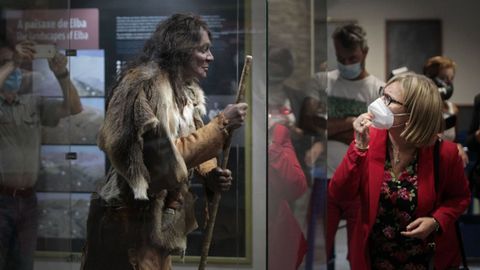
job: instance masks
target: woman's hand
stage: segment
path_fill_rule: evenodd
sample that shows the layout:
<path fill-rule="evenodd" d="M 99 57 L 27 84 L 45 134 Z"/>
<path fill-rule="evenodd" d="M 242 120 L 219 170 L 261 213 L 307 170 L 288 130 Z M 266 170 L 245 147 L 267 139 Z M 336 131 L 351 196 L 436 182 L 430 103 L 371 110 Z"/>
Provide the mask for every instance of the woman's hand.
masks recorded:
<path fill-rule="evenodd" d="M 401 236 L 402 235 L 406 237 L 417 238 L 424 240 L 425 239 L 433 232 L 438 228 L 438 224 L 436 220 L 432 217 L 420 217 L 422 218 L 418 218 L 412 222 L 406 227 L 406 231 L 401 232 Z"/>
<path fill-rule="evenodd" d="M 366 150 L 368 147 L 370 137 L 369 136 L 369 128 L 372 124 L 372 120 L 374 116 L 370 113 L 364 113 L 359 116 L 354 120 L 353 124 L 353 128 L 355 132 L 355 143 L 358 149 L 362 150 Z"/>
<path fill-rule="evenodd" d="M 242 126 L 245 120 L 247 114 L 248 104 L 246 103 L 240 103 L 236 104 L 231 104 L 227 105 L 225 109 L 223 110 L 223 114 L 226 119 L 228 123 L 226 127 L 229 131 L 236 129 Z"/>

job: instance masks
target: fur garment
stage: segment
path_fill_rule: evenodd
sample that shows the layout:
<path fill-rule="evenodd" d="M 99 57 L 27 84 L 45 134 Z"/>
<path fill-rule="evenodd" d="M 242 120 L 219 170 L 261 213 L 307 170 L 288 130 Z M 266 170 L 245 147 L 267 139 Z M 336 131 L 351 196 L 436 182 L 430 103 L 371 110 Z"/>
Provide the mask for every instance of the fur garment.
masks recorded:
<path fill-rule="evenodd" d="M 174 142 L 176 138 L 188 135 L 196 129 L 195 122 L 201 120 L 201 116 L 206 113 L 204 93 L 197 84 L 193 83 L 185 89 L 187 93 L 187 104 L 181 113 L 174 101 L 173 90 L 165 73 L 161 72 L 156 64 L 150 63 L 130 70 L 115 90 L 109 105 L 105 121 L 99 132 L 98 145 L 108 156 L 116 172 L 125 179 L 132 190 L 135 199 L 148 200 L 147 191 L 150 181 L 157 181 L 157 179 L 151 179 L 143 158 L 143 135 L 149 131 L 154 131 L 161 146 L 157 151 L 162 151 L 157 155 L 162 159 L 156 161 L 163 175 L 159 176 L 161 183 L 157 191 L 164 189 L 170 190 L 180 187 L 181 183 L 187 182 L 188 174 L 186 164 L 175 147 Z M 120 193 L 117 181 L 109 181 L 100 191 L 101 197 L 107 201 L 118 197 Z"/>
<path fill-rule="evenodd" d="M 179 138 L 187 136 L 203 125 L 201 117 L 206 114 L 204 93 L 196 83 L 192 83 L 184 88 L 187 98 L 187 104 L 181 112 L 174 101 L 174 93 L 166 74 L 161 71 L 156 64 L 150 63 L 130 70 L 116 88 L 109 104 L 104 124 L 101 128 L 98 139 L 98 145 L 106 153 L 112 164 L 112 169 L 104 185 L 98 193 L 109 205 L 128 204 L 125 193 L 125 189 L 130 189 L 135 200 L 150 200 L 153 220 L 152 232 L 143 232 L 151 236 L 151 241 L 171 254 L 181 254 L 186 251 L 186 235 L 197 227 L 194 211 L 194 199 L 188 188 L 188 181 L 189 173 L 183 157 L 176 147 L 175 142 Z M 175 210 L 173 216 L 164 210 L 166 198 L 166 191 L 179 191 L 184 199 L 183 207 Z M 148 132 L 154 145 L 150 154 L 145 154 L 146 142 L 145 136 Z"/>

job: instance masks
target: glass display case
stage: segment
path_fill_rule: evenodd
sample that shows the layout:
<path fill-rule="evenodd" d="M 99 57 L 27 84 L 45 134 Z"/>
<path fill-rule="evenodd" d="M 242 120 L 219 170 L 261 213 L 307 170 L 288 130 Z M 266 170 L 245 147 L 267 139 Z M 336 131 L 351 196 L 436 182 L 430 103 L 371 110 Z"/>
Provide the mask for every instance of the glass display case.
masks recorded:
<path fill-rule="evenodd" d="M 28 190 L 33 190 L 37 204 L 30 215 L 34 238 L 30 242 L 34 247 L 34 269 L 79 269 L 85 244 L 91 196 L 105 183 L 111 163 L 97 145 L 99 130 L 104 121 L 113 86 L 118 77 L 139 54 L 156 27 L 174 13 L 192 13 L 201 16 L 211 30 L 212 52 L 214 59 L 208 70 L 208 77 L 200 83 L 206 97 L 205 123 L 210 121 L 229 104 L 235 101 L 245 56 L 252 55 L 253 62 L 247 85 L 246 101 L 249 105 L 249 114 L 244 126 L 233 134 L 228 165 L 234 180 L 231 189 L 222 195 L 207 263 L 218 269 L 280 269 L 293 262 L 295 268 L 316 269 L 326 266 L 325 248 L 326 182 L 326 133 L 327 107 L 325 93 L 325 63 L 329 60 L 327 46 L 326 1 L 289 1 L 217 0 L 195 1 L 191 0 L 159 1 L 40 0 L 36 1 L 7 1 L 1 8 L 2 45 L 14 50 L 22 42 L 34 42 L 39 54 L 19 66 L 24 81 L 18 95 L 35 98 L 35 114 L 47 113 L 39 118 L 27 134 L 37 139 L 27 150 L 33 153 L 26 159 L 3 151 L 27 152 L 20 146 L 0 149 L 3 163 L 21 163 L 23 167 L 13 166 L 16 174 L 31 173 Z M 174 257 L 174 269 L 197 269 L 205 235 L 205 195 L 201 180 L 193 177 L 189 188 L 196 195 L 195 212 L 199 227 L 189 234 L 185 258 Z M 60 70 L 51 67 L 52 51 L 65 56 L 64 68 Z M 60 106 L 65 110 L 61 117 L 52 115 L 49 109 Z M 2 170 L 1 187 L 10 184 Z"/>
<path fill-rule="evenodd" d="M 326 136 L 327 106 L 325 96 L 326 80 L 324 65 L 327 59 L 326 46 L 327 35 L 323 26 L 318 23 L 326 20 L 326 1 L 270 1 L 268 8 L 268 129 L 268 164 L 267 168 L 268 206 L 268 269 L 321 269 L 326 267 L 325 245 L 326 199 L 327 174 L 326 169 Z"/>
<path fill-rule="evenodd" d="M 224 109 L 227 104 L 234 103 L 245 56 L 249 54 L 254 57 L 253 73 L 248 80 L 246 102 L 254 105 L 244 127 L 235 132 L 232 139 L 228 167 L 232 172 L 234 181 L 230 190 L 223 194 L 216 220 L 208 260 L 209 264 L 224 265 L 226 269 L 231 265 L 263 265 L 264 259 L 253 260 L 253 250 L 262 245 L 266 235 L 259 235 L 253 240 L 253 228 L 265 227 L 265 216 L 256 222 L 252 216 L 263 216 L 262 208 L 253 209 L 253 182 L 256 177 L 256 186 L 261 186 L 265 178 L 264 169 L 253 165 L 251 157 L 264 155 L 264 142 L 253 141 L 254 126 L 261 126 L 265 121 L 263 111 L 266 89 L 264 84 L 254 90 L 252 86 L 265 79 L 266 2 L 246 0 L 226 1 L 212 0 L 199 2 L 187 0 L 175 1 L 145 1 L 141 3 L 133 1 L 74 1 L 18 1 L 2 5 L 2 45 L 8 46 L 13 50 L 24 41 L 31 42 L 39 55 L 21 64 L 21 69 L 28 81 L 29 86 L 23 85 L 18 95 L 30 96 L 39 101 L 38 108 L 48 104 L 65 105 L 69 112 L 58 119 L 54 117 L 38 123 L 32 131 L 38 138 L 37 144 L 32 146 L 34 159 L 25 160 L 23 166 L 32 168 L 31 187 L 34 191 L 37 204 L 38 220 L 33 213 L 30 218 L 36 221 L 36 241 L 29 241 L 35 248 L 34 263 L 35 269 L 68 269 L 79 267 L 87 230 L 86 226 L 91 196 L 104 181 L 111 164 L 97 145 L 98 131 L 103 122 L 112 84 L 130 61 L 141 52 L 145 42 L 159 23 L 175 13 L 193 13 L 201 16 L 211 30 L 213 60 L 208 72 L 208 78 L 201 82 L 207 101 L 204 122 L 208 122 Z M 198 262 L 205 233 L 204 225 L 206 221 L 204 217 L 205 194 L 199 179 L 192 178 L 190 188 L 197 198 L 195 212 L 200 227 L 188 235 L 186 255 L 184 259 L 174 258 L 174 264 L 193 269 Z M 49 63 L 56 52 L 66 57 L 65 74 L 58 74 Z M 73 113 L 70 102 L 72 95 L 73 90 L 81 105 L 82 111 Z M 18 161 L 2 150 L 2 165 Z M 15 151 L 25 151 L 19 144 Z M 47 126 L 42 122 L 53 122 Z M 6 183 L 2 177 L 2 186 Z"/>

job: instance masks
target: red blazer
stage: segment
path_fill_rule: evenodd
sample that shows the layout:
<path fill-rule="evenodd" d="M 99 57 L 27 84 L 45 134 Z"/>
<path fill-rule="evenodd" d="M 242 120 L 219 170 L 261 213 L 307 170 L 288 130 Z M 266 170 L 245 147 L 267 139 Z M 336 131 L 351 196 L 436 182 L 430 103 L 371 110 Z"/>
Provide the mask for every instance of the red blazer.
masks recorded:
<path fill-rule="evenodd" d="M 289 131 L 284 125 L 276 125 L 273 130 L 272 141 L 268 148 L 269 158 L 268 193 L 268 269 L 277 270 L 277 269 L 290 270 L 298 269 L 306 252 L 307 244 L 301 229 L 289 205 L 301 196 L 307 189 L 307 181 L 302 169 L 298 161 L 290 139 Z"/>
<path fill-rule="evenodd" d="M 440 154 L 438 195 L 435 191 L 434 182 L 433 146 L 419 148 L 417 173 L 418 179 L 418 203 L 415 215 L 419 217 L 432 216 L 439 222 L 441 229 L 436 238 L 435 268 L 439 270 L 460 265 L 460 256 L 454 222 L 465 210 L 470 202 L 470 193 L 462 162 L 458 154 L 457 148 L 454 143 L 443 141 L 440 148 Z M 368 248 L 368 238 L 377 215 L 381 185 L 383 180 L 384 165 L 386 157 L 387 131 L 371 128 L 369 148 L 366 152 L 359 152 L 352 142 L 342 162 L 338 168 L 329 184 L 330 195 L 337 200 L 350 200 L 359 194 L 361 198 L 361 214 L 352 241 L 353 247 L 351 257 L 352 270 L 370 270 L 370 262 Z"/>

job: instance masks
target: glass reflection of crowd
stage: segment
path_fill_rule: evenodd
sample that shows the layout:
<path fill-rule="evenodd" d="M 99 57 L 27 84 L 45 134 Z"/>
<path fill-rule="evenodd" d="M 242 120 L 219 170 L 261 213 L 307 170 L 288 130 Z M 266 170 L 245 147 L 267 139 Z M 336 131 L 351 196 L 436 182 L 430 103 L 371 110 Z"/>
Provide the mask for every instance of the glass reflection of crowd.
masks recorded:
<path fill-rule="evenodd" d="M 292 74 L 294 68 L 293 61 L 293 55 L 289 49 L 273 47 L 269 49 L 269 84 L 268 107 L 268 223 L 268 241 L 269 245 L 268 254 L 269 261 L 268 265 L 269 269 L 297 269 L 302 261 L 306 248 L 306 240 L 300 224 L 294 214 L 293 204 L 306 192 L 307 186 L 305 175 L 297 158 L 297 154 L 294 149 L 292 140 L 301 136 L 301 130 L 297 127 L 292 96 L 296 94 L 292 88 L 285 84 L 285 80 Z"/>
<path fill-rule="evenodd" d="M 398 262 L 397 258 L 381 257 L 386 254 L 375 253 L 366 262 L 358 250 L 368 249 L 368 245 L 362 249 L 354 239 L 360 235 L 356 233 L 368 208 L 360 196 L 336 196 L 337 189 L 326 191 L 328 179 L 334 177 L 337 167 L 352 158 L 352 154 L 347 154 L 347 148 L 358 147 L 360 155 L 369 148 L 367 140 L 363 146 L 352 142 L 362 141 L 354 136 L 356 119 L 360 125 L 359 116 L 368 111 L 373 119 L 365 118 L 363 124 L 368 122 L 376 134 L 377 130 L 386 130 L 390 133 L 396 133 L 398 121 L 409 119 L 398 125 L 403 126 L 418 119 L 418 108 L 412 110 L 411 99 L 403 100 L 410 91 L 436 91 L 428 93 L 442 100 L 443 131 L 430 139 L 441 141 L 440 153 L 448 152 L 459 159 L 461 165 L 448 161 L 440 154 L 440 163 L 449 162 L 450 169 L 457 168 L 458 176 L 452 180 L 445 180 L 441 175 L 438 180 L 451 188 L 437 191 L 445 196 L 435 201 L 436 206 L 427 213 L 413 211 L 409 224 L 400 225 L 391 243 L 407 249 L 413 242 L 405 243 L 404 239 L 416 239 L 420 247 L 435 237 L 438 246 L 434 260 L 428 253 L 428 248 L 424 250 L 431 260 L 416 261 L 416 256 L 407 255 L 405 262 L 421 267 L 459 267 L 461 255 L 459 244 L 451 246 L 451 255 L 445 255 L 445 242 L 457 243 L 459 235 L 455 235 L 455 222 L 459 220 L 469 201 L 469 193 L 465 188 L 466 178 L 462 177 L 463 168 L 467 166 L 465 171 L 469 176 L 469 185 L 475 198 L 480 192 L 480 164 L 474 153 L 480 153 L 479 111 L 480 97 L 476 97 L 470 126 L 467 136 L 455 137 L 459 132 L 456 120 L 460 110 L 449 100 L 453 94 L 453 81 L 457 65 L 452 60 L 444 56 L 431 57 L 425 64 L 424 71 L 425 76 L 401 74 L 388 81 L 389 89 L 384 88 L 385 83 L 366 70 L 366 58 L 369 50 L 365 31 L 357 24 L 347 24 L 336 29 L 328 42 L 334 42 L 338 68 L 330 71 L 325 67 L 299 89 L 289 86 L 288 79 L 294 68 L 294 54 L 287 48 L 269 47 L 268 129 L 269 157 L 268 177 L 269 207 L 269 258 L 281 256 L 284 269 L 296 269 L 301 266 L 312 270 L 319 257 L 333 270 L 336 258 L 335 249 L 335 236 L 340 220 L 346 219 L 348 231 L 348 259 L 352 269 L 363 269 L 363 264 L 376 269 L 382 259 L 385 264 Z M 283 147 L 295 150 L 285 161 L 293 168 L 301 167 L 303 173 L 292 174 L 282 173 L 278 165 L 279 157 L 275 149 L 281 141 L 277 138 L 284 138 Z M 397 154 L 392 150 L 388 153 L 392 168 L 385 165 L 385 172 L 391 171 L 402 180 L 401 172 L 412 170 L 412 177 L 419 177 L 416 166 L 396 168 L 395 160 L 405 153 L 398 149 Z M 285 237 L 290 244 L 287 248 L 278 248 L 279 241 L 273 233 L 280 230 L 273 225 L 279 223 L 279 209 L 283 209 L 283 226 L 293 226 L 292 233 Z M 392 96 L 397 96 L 406 109 L 405 115 L 392 113 L 391 101 L 385 108 L 376 109 L 386 98 L 393 100 Z M 430 194 L 421 188 L 412 185 L 412 190 L 418 192 L 420 208 Z M 451 210 L 452 217 L 443 218 L 444 209 L 454 197 L 458 202 Z M 416 145 L 414 153 L 433 150 L 433 144 Z M 337 172 L 336 181 L 330 181 L 329 189 L 341 183 L 341 174 Z M 373 233 L 361 236 L 367 237 L 370 244 L 378 240 Z M 413 160 L 422 166 L 427 161 L 423 158 Z M 419 106 L 432 108 L 433 104 L 418 102 Z M 386 209 L 385 201 L 379 200 L 380 209 Z M 434 171 L 432 167 L 426 179 L 433 178 Z M 276 264 L 269 259 L 269 269 L 274 269 Z M 403 83 L 400 88 L 392 88 L 391 83 L 396 87 L 398 81 Z M 319 245 L 326 254 L 318 254 Z M 453 151 L 448 141 L 453 141 L 455 146 Z M 358 194 L 356 190 L 349 190 L 348 194 Z M 396 195 L 392 193 L 381 193 L 381 196 Z M 384 178 L 384 184 L 388 184 L 390 180 Z M 414 80 L 414 85 L 404 82 Z M 378 213 L 377 218 L 386 218 Z M 393 209 L 400 209 L 395 203 Z M 355 266 L 352 259 L 359 263 Z"/>

